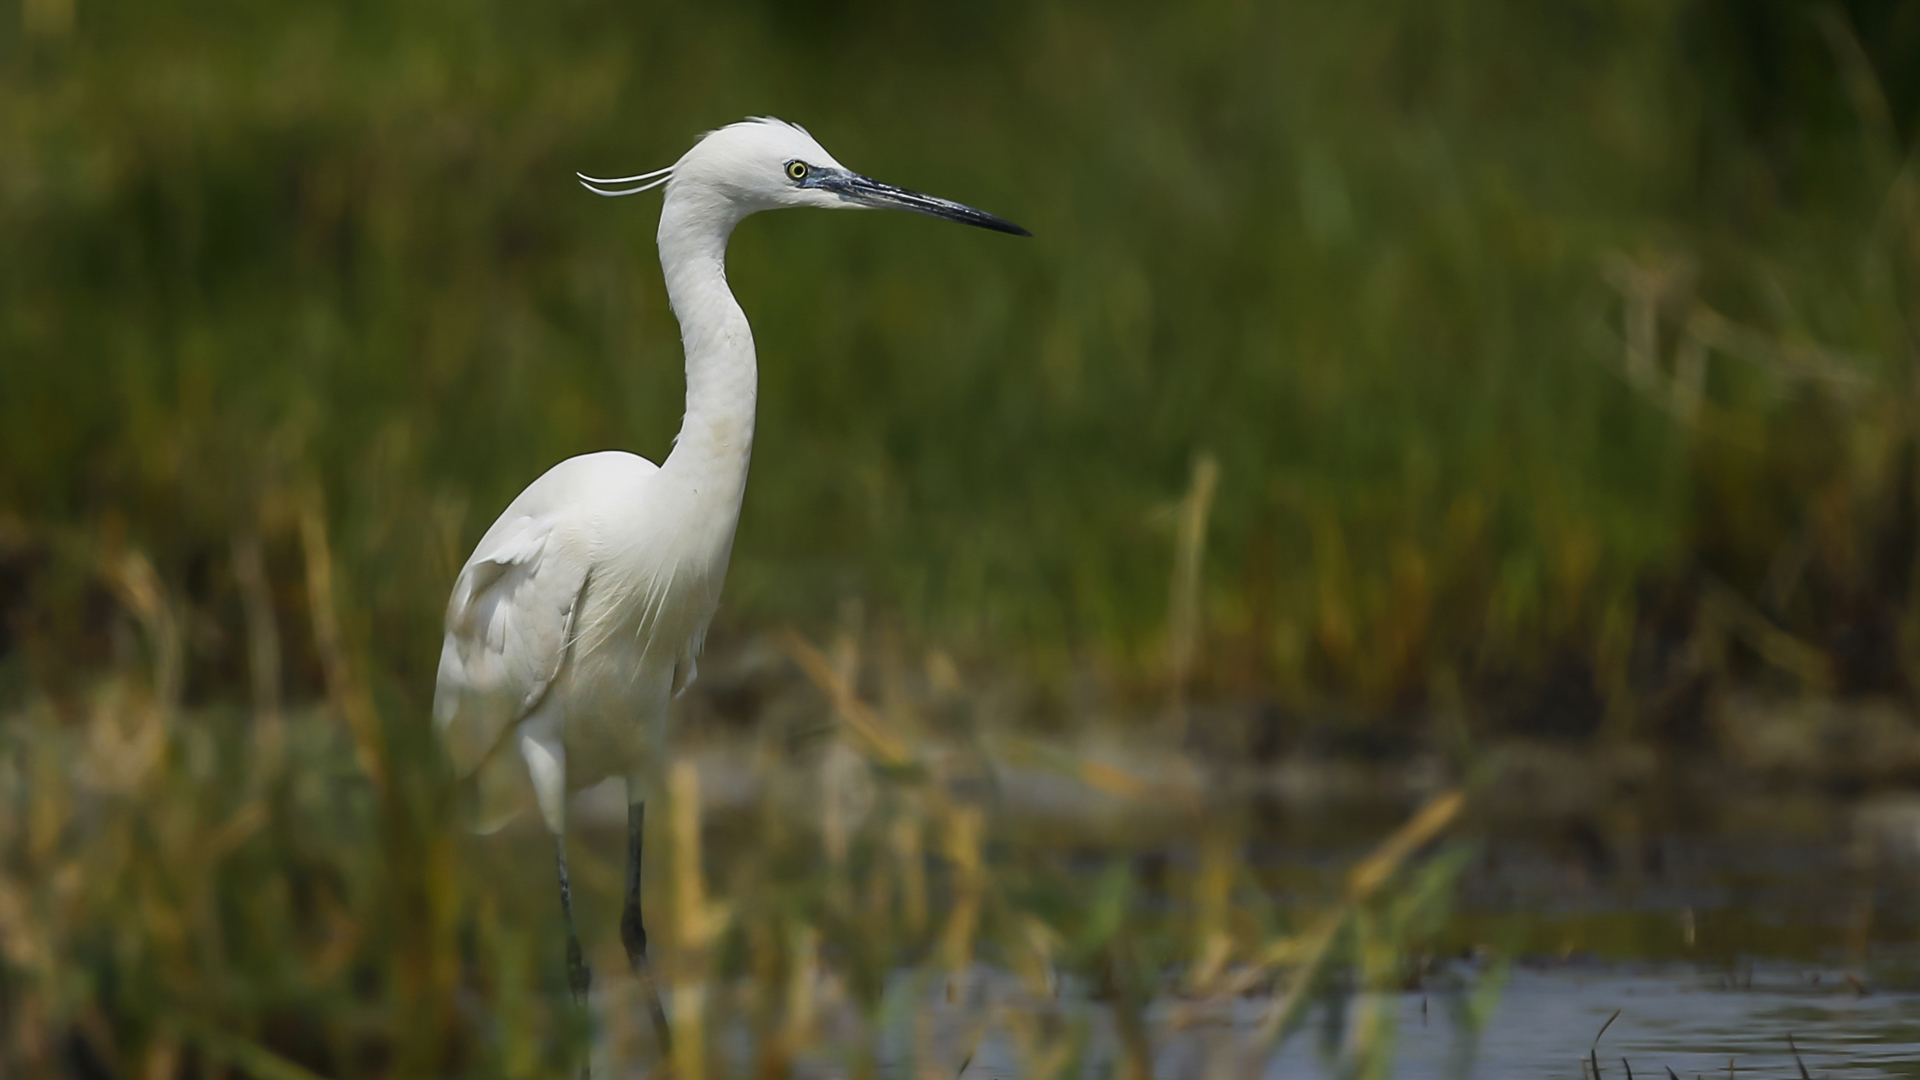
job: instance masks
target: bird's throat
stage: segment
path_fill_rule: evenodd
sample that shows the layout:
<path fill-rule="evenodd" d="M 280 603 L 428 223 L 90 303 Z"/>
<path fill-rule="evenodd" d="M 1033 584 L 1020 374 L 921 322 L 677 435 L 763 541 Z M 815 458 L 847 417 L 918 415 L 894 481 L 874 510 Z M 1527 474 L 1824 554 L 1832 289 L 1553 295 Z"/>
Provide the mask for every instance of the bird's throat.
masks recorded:
<path fill-rule="evenodd" d="M 725 272 L 726 244 L 736 220 L 669 195 L 665 201 L 659 232 L 659 250 L 670 302 L 681 329 L 686 358 L 686 407 L 682 426 L 662 470 L 664 477 L 700 505 L 700 520 L 723 524 L 728 544 L 744 492 L 753 439 L 757 394 L 757 362 L 750 326 L 728 285 Z"/>

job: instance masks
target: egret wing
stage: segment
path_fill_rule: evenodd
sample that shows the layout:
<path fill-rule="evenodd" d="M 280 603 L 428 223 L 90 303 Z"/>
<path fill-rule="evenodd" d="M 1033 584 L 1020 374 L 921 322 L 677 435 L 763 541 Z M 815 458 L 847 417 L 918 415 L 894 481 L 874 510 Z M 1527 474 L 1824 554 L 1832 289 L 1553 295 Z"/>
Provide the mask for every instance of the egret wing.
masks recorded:
<path fill-rule="evenodd" d="M 459 774 L 467 775 L 484 762 L 512 726 L 537 706 L 565 666 L 573 640 L 574 621 L 587 581 L 587 564 L 554 542 L 556 524 L 552 518 L 527 516 L 494 531 L 462 570 L 449 602 L 434 705 L 434 720 Z"/>

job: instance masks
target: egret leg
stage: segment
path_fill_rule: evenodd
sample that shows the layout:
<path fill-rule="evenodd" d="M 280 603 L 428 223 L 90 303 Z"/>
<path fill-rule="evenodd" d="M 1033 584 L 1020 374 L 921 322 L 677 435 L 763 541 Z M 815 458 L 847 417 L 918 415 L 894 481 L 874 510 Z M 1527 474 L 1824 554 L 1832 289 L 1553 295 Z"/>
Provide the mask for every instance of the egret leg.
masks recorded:
<path fill-rule="evenodd" d="M 649 1007 L 660 1053 L 665 1056 L 671 1053 L 670 1030 L 647 955 L 647 938 L 641 908 L 642 853 L 644 833 L 644 802 L 635 790 L 630 793 L 628 833 L 628 862 L 625 899 L 621 921 L 621 938 L 633 971 L 640 982 Z"/>
<path fill-rule="evenodd" d="M 582 951 L 577 935 L 571 900 L 570 878 L 563 834 L 555 833 L 555 840 L 560 900 L 566 928 L 566 952 L 569 988 L 575 1002 L 584 1007 L 590 990 L 591 972 L 584 962 Z"/>
<path fill-rule="evenodd" d="M 520 745 L 544 820 L 554 840 L 560 899 L 566 930 L 566 953 L 568 984 L 574 1002 L 591 1018 L 589 1003 L 591 972 L 584 962 L 573 913 L 570 878 L 565 843 L 566 758 L 564 746 L 540 727 L 529 723 L 522 729 Z M 579 1080 L 590 1080 L 590 1064 L 582 1063 Z"/>
<path fill-rule="evenodd" d="M 566 928 L 566 955 L 569 988 L 575 1004 L 590 1015 L 588 999 L 592 974 L 584 962 L 578 938 L 572 909 L 570 879 L 563 832 L 554 832 L 560 897 Z M 582 1062 L 578 1080 L 591 1080 L 590 1062 Z"/>

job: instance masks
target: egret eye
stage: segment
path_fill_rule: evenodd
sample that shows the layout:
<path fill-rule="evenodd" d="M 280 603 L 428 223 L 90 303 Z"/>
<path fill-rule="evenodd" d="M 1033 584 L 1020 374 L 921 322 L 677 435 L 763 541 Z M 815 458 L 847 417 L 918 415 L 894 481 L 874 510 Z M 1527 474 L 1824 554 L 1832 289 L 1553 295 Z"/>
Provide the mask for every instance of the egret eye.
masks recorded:
<path fill-rule="evenodd" d="M 793 180 L 797 182 L 805 179 L 811 170 L 804 161 L 795 160 L 788 163 L 786 167 L 786 174 Z"/>

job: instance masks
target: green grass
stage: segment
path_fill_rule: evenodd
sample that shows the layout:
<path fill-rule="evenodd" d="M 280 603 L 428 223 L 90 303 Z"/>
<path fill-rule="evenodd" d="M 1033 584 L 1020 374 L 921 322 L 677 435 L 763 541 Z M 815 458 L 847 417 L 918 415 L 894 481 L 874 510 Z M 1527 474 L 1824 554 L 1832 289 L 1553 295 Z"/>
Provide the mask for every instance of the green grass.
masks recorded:
<path fill-rule="evenodd" d="M 1912 182 L 1903 169 L 1911 11 L 1706 3 L 1536 10 L 1523 5 L 996 5 L 957 23 L 930 10 L 869 5 L 456 7 L 82 5 L 62 33 L 57 0 L 35 0 L 28 21 L 1 31 L 0 499 L 15 587 L 16 685 L 87 667 L 107 646 L 80 593 L 100 550 L 127 544 L 149 553 L 194 620 L 233 625 L 230 537 L 261 531 L 278 588 L 293 571 L 288 498 L 321 491 L 362 610 L 351 616 L 385 671 L 422 693 L 450 569 L 511 494 L 562 456 L 617 444 L 658 457 L 678 422 L 681 362 L 651 253 L 652 203 L 589 199 L 569 178 L 670 162 L 701 129 L 762 111 L 798 119 L 855 167 L 1003 212 L 1037 233 L 1022 243 L 887 215 L 768 214 L 740 230 L 730 267 L 762 347 L 760 442 L 723 621 L 737 628 L 824 621 L 850 596 L 921 637 L 1050 680 L 1090 655 L 1133 684 L 1159 677 L 1171 534 L 1159 521 L 1201 454 L 1221 463 L 1205 573 L 1209 642 L 1196 677 L 1219 694 L 1398 705 L 1453 687 L 1488 693 L 1569 656 L 1610 694 L 1669 586 L 1684 600 L 1700 566 L 1752 600 L 1796 543 L 1811 550 L 1765 613 L 1818 648 L 1904 650 L 1906 571 L 1871 551 L 1873 536 L 1905 537 Z M 1748 330 L 1706 347 L 1699 422 L 1676 420 L 1671 379 L 1706 308 Z M 190 656 L 190 697 L 226 695 L 243 665 L 236 636 L 199 635 Z M 1655 316 L 1654 383 L 1621 377 L 1636 304 Z M 1853 685 L 1904 685 L 1902 662 L 1863 662 Z M 1857 608 L 1889 594 L 1897 611 L 1860 631 Z"/>
<path fill-rule="evenodd" d="M 1920 5 L 1404 3 L 992 3 L 969 11 L 874 3 L 260 5 L 29 0 L 0 10 L 0 1010 L 0 1066 L 44 1076 L 85 1047 L 113 1076 L 205 1075 L 219 1061 L 251 1076 L 551 1075 L 575 1054 L 545 876 L 516 870 L 524 845 L 469 843 L 423 719 L 452 572 L 497 510 L 553 461 L 613 445 L 664 455 L 680 412 L 680 352 L 652 253 L 653 203 L 591 199 L 570 178 L 665 165 L 707 127 L 766 112 L 804 123 L 848 165 L 1008 216 L 1036 233 L 1026 242 L 889 214 L 767 214 L 739 230 L 729 268 L 761 347 L 759 446 L 717 640 L 749 655 L 788 623 L 879 645 L 872 696 L 911 754 L 978 764 L 1043 726 L 1125 737 L 1185 699 L 1202 742 L 1225 704 L 1267 703 L 1358 748 L 1445 744 L 1460 760 L 1503 733 L 1686 742 L 1720 686 L 1911 695 L 1919 518 L 1912 338 L 1920 205 L 1909 147 L 1920 102 Z M 1439 936 L 1444 857 L 1348 903 L 1322 954 L 1313 917 L 1264 909 L 1257 889 L 1192 886 L 1192 913 L 1141 914 L 1123 865 L 1092 895 L 1010 841 L 1031 829 L 893 762 L 874 772 L 875 806 L 841 842 L 811 820 L 707 860 L 718 938 L 674 937 L 668 965 L 750 1019 L 774 1076 L 813 1038 L 773 989 L 816 962 L 874 1025 L 888 970 L 946 974 L 975 954 L 1023 978 L 1078 971 L 1124 1016 L 1162 975 L 1272 960 L 1310 988 L 1319 963 L 1386 985 Z M 822 707 L 810 698 L 811 735 L 742 705 L 770 790 L 819 784 Z M 1025 1034 L 1034 1073 L 1066 1075 L 1082 1050 L 1071 1022 Z M 887 696 L 922 665 L 952 699 L 923 715 Z M 603 905 L 613 863 L 586 845 L 583 905 Z M 1233 809 L 1194 827 L 1209 852 L 1234 850 Z M 1025 747 L 1080 780 L 1128 781 Z M 1210 501 L 1191 493 L 1206 460 L 1219 470 Z M 869 1068 L 872 1042 L 837 1049 Z"/>

